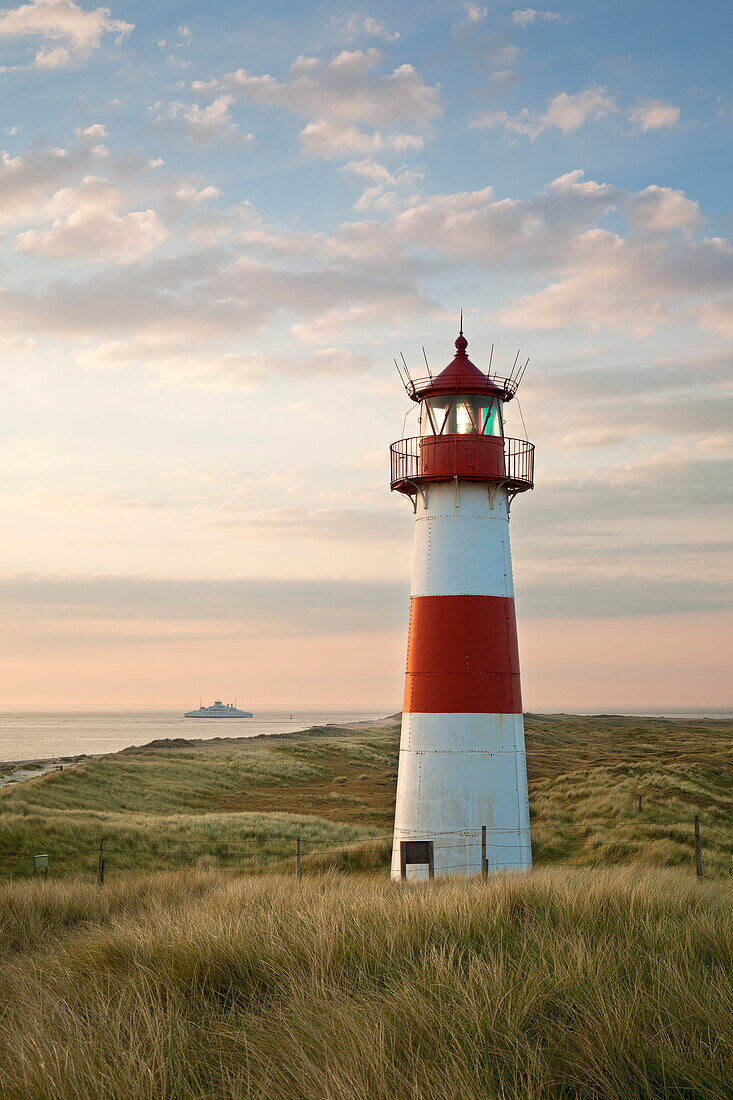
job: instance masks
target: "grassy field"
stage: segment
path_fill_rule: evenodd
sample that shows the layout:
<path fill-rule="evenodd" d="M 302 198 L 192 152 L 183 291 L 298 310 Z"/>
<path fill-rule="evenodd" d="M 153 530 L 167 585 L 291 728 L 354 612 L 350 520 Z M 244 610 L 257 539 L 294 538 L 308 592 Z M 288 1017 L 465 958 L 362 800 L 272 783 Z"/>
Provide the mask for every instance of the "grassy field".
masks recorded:
<path fill-rule="evenodd" d="M 217 1100 L 571 1100 L 730 1100 L 733 1087 L 733 889 L 729 882 L 702 882 L 674 870 L 552 868 L 525 875 L 495 876 L 487 883 L 390 884 L 384 877 L 313 875 L 297 884 L 291 876 L 245 876 L 199 871 L 122 875 L 103 890 L 71 880 L 0 885 L 0 1094 L 4 1099 Z"/>
<path fill-rule="evenodd" d="M 302 836 L 305 868 L 368 869 L 386 865 L 393 814 L 399 734 L 395 719 L 376 725 L 344 729 L 329 727 L 275 737 L 157 743 L 96 759 L 6 787 L 0 794 L 0 876 L 28 877 L 34 853 L 48 852 L 52 876 L 74 873 L 93 877 L 100 836 L 106 838 L 108 876 L 127 869 L 162 870 L 194 866 L 252 871 L 280 870 L 292 865 L 296 835 Z M 526 716 L 533 846 L 535 865 L 605 866 L 635 862 L 653 866 L 692 866 L 693 815 L 701 815 L 705 875 L 727 877 L 733 869 L 733 723 L 722 721 L 670 721 L 630 717 Z"/>
<path fill-rule="evenodd" d="M 733 723 L 528 715 L 527 742 L 535 870 L 531 874 L 491 876 L 490 881 L 391 884 L 386 875 L 398 753 L 398 722 L 253 739 L 150 744 L 7 785 L 0 795 L 0 1078 L 1 1100 L 590 1100 L 731 1100 L 733 1090 Z M 705 878 L 694 878 L 692 832 L 696 812 L 702 823 Z M 28 881 L 34 853 L 49 852 L 50 881 Z M 102 890 L 94 884 L 99 837 L 107 838 L 107 879 Z M 295 836 L 304 840 L 304 878 L 299 884 L 292 874 Z"/>

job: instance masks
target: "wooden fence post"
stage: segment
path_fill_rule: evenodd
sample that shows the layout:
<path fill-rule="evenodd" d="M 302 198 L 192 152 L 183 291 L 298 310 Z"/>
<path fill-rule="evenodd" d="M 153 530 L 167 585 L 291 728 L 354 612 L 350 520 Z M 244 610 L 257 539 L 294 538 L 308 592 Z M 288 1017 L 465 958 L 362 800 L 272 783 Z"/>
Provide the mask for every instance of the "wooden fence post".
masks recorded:
<path fill-rule="evenodd" d="M 302 880 L 301 855 L 301 838 L 299 835 L 296 840 L 296 876 L 298 880 Z"/>
<path fill-rule="evenodd" d="M 641 813 L 642 811 L 642 794 L 640 793 L 638 797 L 638 812 Z"/>
<path fill-rule="evenodd" d="M 99 845 L 97 876 L 97 884 L 100 886 L 104 884 L 105 870 L 104 846 L 105 842 L 104 838 L 101 838 Z"/>
<path fill-rule="evenodd" d="M 488 876 L 487 842 L 487 827 L 483 824 L 481 832 L 481 872 L 483 880 L 487 882 Z"/>
<path fill-rule="evenodd" d="M 703 878 L 702 865 L 702 860 L 700 836 L 699 815 L 695 815 L 694 824 L 694 839 L 695 855 L 696 873 L 698 878 Z"/>

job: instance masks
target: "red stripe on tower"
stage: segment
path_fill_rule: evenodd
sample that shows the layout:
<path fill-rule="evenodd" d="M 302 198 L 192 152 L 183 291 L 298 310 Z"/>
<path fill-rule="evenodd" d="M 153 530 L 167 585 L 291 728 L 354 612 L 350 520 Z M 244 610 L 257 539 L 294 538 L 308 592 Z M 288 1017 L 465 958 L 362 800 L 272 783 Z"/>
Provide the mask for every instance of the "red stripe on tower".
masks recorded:
<path fill-rule="evenodd" d="M 514 600 L 506 597 L 456 595 L 412 597 L 411 604 L 404 703 L 404 711 L 411 713 L 522 713 L 519 661 Z"/>

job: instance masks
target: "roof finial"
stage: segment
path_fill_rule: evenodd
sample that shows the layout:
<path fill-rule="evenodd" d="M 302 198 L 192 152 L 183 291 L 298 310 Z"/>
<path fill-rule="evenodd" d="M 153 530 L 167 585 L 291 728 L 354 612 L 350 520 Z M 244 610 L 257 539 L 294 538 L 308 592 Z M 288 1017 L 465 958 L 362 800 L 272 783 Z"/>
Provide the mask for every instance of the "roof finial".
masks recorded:
<path fill-rule="evenodd" d="M 460 315 L 460 330 L 459 335 L 455 342 L 455 347 L 459 356 L 466 358 L 466 349 L 468 345 L 468 342 L 463 334 L 463 311 L 461 308 Z"/>

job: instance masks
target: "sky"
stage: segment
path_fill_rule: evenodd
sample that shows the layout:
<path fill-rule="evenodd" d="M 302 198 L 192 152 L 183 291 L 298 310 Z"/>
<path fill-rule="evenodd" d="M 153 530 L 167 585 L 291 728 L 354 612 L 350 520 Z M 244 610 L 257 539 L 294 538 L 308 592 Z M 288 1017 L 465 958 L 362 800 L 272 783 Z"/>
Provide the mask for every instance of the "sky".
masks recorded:
<path fill-rule="evenodd" d="M 109 8 L 72 0 L 31 0 L 0 11 L 0 708 L 186 707 L 217 696 L 252 707 L 297 704 L 398 708 L 401 700 L 413 535 L 410 502 L 389 490 L 388 444 L 416 432 L 415 413 L 392 364 L 400 352 L 419 374 L 423 346 L 434 371 L 450 362 L 460 308 L 473 362 L 508 372 L 518 349 L 531 359 L 518 399 L 506 407 L 506 433 L 536 444 L 536 487 L 512 506 L 511 529 L 525 709 L 725 706 L 733 703 L 731 558 L 733 261 L 731 242 L 731 7 L 715 1 L 587 0 L 542 10 L 500 3 L 307 4 L 112 0 Z"/>

